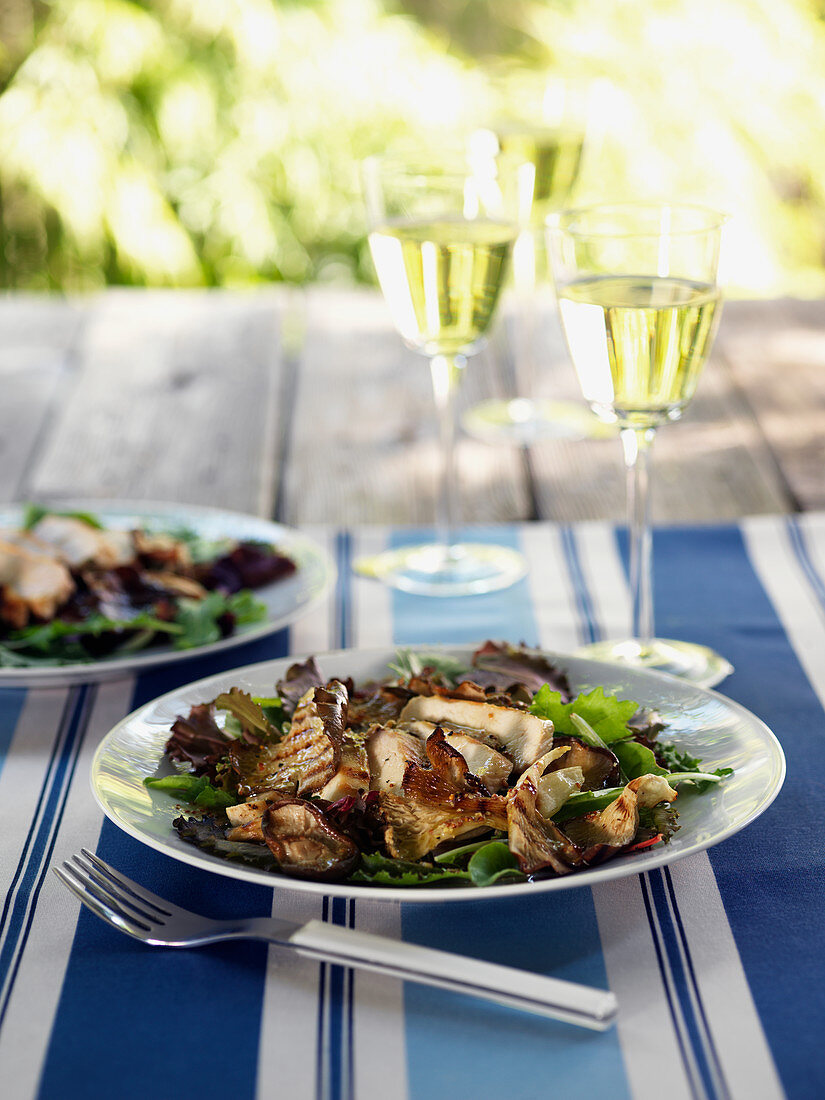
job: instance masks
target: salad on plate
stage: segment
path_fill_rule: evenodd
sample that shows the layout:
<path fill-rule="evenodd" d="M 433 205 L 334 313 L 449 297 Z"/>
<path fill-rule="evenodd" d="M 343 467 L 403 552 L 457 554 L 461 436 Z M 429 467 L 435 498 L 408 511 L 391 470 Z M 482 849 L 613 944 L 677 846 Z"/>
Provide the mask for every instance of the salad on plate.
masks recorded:
<path fill-rule="evenodd" d="M 564 671 L 535 649 L 487 641 L 465 662 L 450 656 L 400 651 L 384 678 L 357 683 L 345 678 L 327 679 L 314 658 L 293 664 L 268 695 L 252 695 L 235 686 L 179 715 L 169 732 L 164 760 L 144 784 L 175 799 L 183 811 L 172 822 L 180 838 L 206 852 L 256 869 L 307 880 L 392 887 L 485 886 L 576 874 L 619 855 L 666 844 L 679 826 L 675 801 L 683 784 L 700 793 L 725 780 L 732 769 L 703 770 L 701 761 L 667 742 L 660 717 L 633 701 L 606 694 L 601 686 L 575 696 Z"/>
<path fill-rule="evenodd" d="M 296 570 L 295 560 L 265 540 L 209 539 L 189 527 L 152 525 L 125 529 L 109 526 L 91 512 L 59 511 L 28 504 L 18 527 L 0 529 L 0 669 L 22 669 L 91 663 L 102 657 L 124 657 L 160 644 L 184 651 L 230 638 L 239 627 L 265 619 L 267 608 L 252 592 L 293 575 Z"/>

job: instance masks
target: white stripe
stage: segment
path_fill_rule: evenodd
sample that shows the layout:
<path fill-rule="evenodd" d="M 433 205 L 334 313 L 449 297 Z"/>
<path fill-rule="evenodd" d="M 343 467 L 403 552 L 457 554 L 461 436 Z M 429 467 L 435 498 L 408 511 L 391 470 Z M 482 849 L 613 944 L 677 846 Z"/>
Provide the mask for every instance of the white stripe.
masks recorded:
<path fill-rule="evenodd" d="M 319 963 L 299 956 L 290 950 L 272 947 L 268 949 L 259 1044 L 256 1094 L 259 1100 L 267 1100 L 275 1093 L 298 1098 L 311 1097 L 316 1094 L 316 1052 L 321 967 Z M 291 652 L 300 655 L 323 653 L 333 647 L 334 586 L 323 601 L 290 628 Z M 273 892 L 272 916 L 301 923 L 322 917 L 322 899 L 276 888 Z M 328 528 L 305 529 L 333 555 L 335 534 Z"/>
<path fill-rule="evenodd" d="M 627 637 L 631 622 L 631 604 L 627 580 L 616 541 L 613 526 L 601 523 L 589 523 L 578 526 L 575 535 L 581 566 L 593 604 L 593 614 L 600 633 L 594 640 Z"/>
<path fill-rule="evenodd" d="M 50 713 L 54 723 L 49 728 L 58 731 L 47 738 L 44 733 L 34 739 L 41 743 L 42 755 L 34 755 L 21 737 L 27 732 L 30 715 L 36 707 L 35 692 L 27 696 L 23 718 L 17 727 L 9 758 L 3 770 L 4 786 L 11 782 L 15 774 L 20 775 L 26 784 L 27 812 L 25 816 L 15 815 L 22 835 L 19 851 L 23 854 L 12 871 L 14 861 L 11 852 L 7 852 L 9 871 L 4 876 L 4 881 L 9 883 L 6 894 L 7 920 L 0 936 L 0 950 L 8 950 L 11 934 L 11 917 L 20 899 L 23 903 L 22 922 L 27 922 L 33 904 L 33 897 L 24 893 L 25 878 L 31 869 L 36 875 L 39 865 L 32 844 L 45 820 L 50 796 L 55 790 L 59 794 L 65 781 L 65 773 L 59 782 L 56 777 L 71 725 L 70 719 L 59 728 L 60 716 L 66 710 L 63 706 L 58 714 Z M 19 944 L 14 947 L 5 979 L 0 989 L 0 1006 L 4 1005 L 18 959 Z M 62 698 L 71 708 L 75 705 L 76 697 L 70 693 Z M 12 886 L 11 881 L 18 866 L 20 870 L 16 882 Z M 10 799 L 2 804 L 15 805 L 12 788 Z M 47 823 L 47 830 L 51 832 L 51 824 Z"/>
<path fill-rule="evenodd" d="M 357 972 L 354 976 L 353 1060 L 355 1096 L 359 1098 L 380 1097 L 384 1100 L 406 1100 L 408 1093 L 403 981 L 366 972 Z M 391 647 L 393 642 L 392 593 L 387 586 L 365 578 L 355 578 L 352 585 L 353 597 L 354 641 L 358 647 Z M 400 940 L 402 936 L 400 903 L 369 901 L 365 899 L 356 901 L 355 914 L 358 928 Z M 387 529 L 365 529 L 359 533 L 353 556 L 374 554 L 387 547 Z"/>
<path fill-rule="evenodd" d="M 14 815 L 4 814 L 3 827 L 0 831 L 0 896 L 6 897 L 36 811 L 37 801 L 44 781 L 45 771 L 56 737 L 56 732 L 67 698 L 67 689 L 28 691 L 0 777 L 0 805 L 14 808 Z"/>
<path fill-rule="evenodd" d="M 4 1083 L 4 1100 L 27 1100 L 35 1095 L 46 1054 L 74 938 L 80 903 L 50 872 L 45 878 L 0 1037 L 0 1078 Z M 129 678 L 100 685 L 69 792 L 54 851 L 52 865 L 59 864 L 83 847 L 96 849 L 103 817 L 92 796 L 88 780 L 93 754 L 101 738 L 128 711 L 135 681 Z M 58 718 L 52 713 L 50 729 L 55 730 Z"/>
<path fill-rule="evenodd" d="M 699 985 L 702 1001 L 716 1051 L 732 1100 L 780 1100 L 784 1095 L 755 1007 L 709 860 L 704 853 L 699 857 L 692 857 L 673 864 L 670 871 L 687 942 Z"/>
<path fill-rule="evenodd" d="M 784 520 L 772 517 L 758 517 L 744 521 L 742 525 L 749 557 L 759 578 L 773 605 L 791 644 L 821 705 L 825 708 L 825 625 L 821 608 L 815 592 L 801 569 Z M 806 544 L 813 550 L 812 557 L 818 568 L 822 560 L 824 538 L 820 521 L 805 525 Z"/>
<path fill-rule="evenodd" d="M 583 639 L 559 530 L 546 524 L 523 525 L 520 530 L 521 546 L 528 564 L 528 582 L 531 603 L 537 627 L 539 645 L 547 649 L 568 652 L 580 645 Z"/>
<path fill-rule="evenodd" d="M 335 604 L 335 587 L 334 584 L 325 597 L 306 615 L 290 626 L 290 651 L 297 655 L 310 655 L 324 652 L 332 648 L 332 622 Z M 324 547 L 334 560 L 334 532 L 328 527 L 307 526 L 301 529 Z"/>
<path fill-rule="evenodd" d="M 352 596 L 353 644 L 355 648 L 393 647 L 392 590 L 387 586 L 374 580 L 353 575 L 351 587 Z M 387 532 L 385 528 L 367 528 L 359 531 L 353 542 L 353 558 L 376 555 L 387 547 Z"/>
<path fill-rule="evenodd" d="M 316 1050 L 320 963 L 301 957 L 289 949 L 270 947 L 268 952 L 259 1047 L 256 1096 L 261 1100 L 268 1100 L 274 1095 L 299 1098 L 311 1098 L 316 1094 Z M 322 899 L 286 890 L 274 889 L 272 916 L 301 923 L 322 917 Z"/>
<path fill-rule="evenodd" d="M 670 1015 L 638 877 L 598 885 L 592 892 L 609 984 L 620 1003 L 617 1030 L 633 1099 L 644 1100 L 662 1095 L 662 1082 L 667 1081 L 667 1094 L 675 1100 L 687 1100 L 693 1095 L 683 1064 L 675 1032 L 670 1024 Z M 540 525 L 537 532 L 524 539 L 532 576 L 536 574 L 535 558 L 549 561 L 548 589 L 555 579 L 555 595 L 534 602 L 539 644 L 553 649 L 557 638 L 569 639 L 570 649 L 585 637 L 586 625 L 581 619 L 572 593 L 572 583 L 557 530 Z M 626 579 L 619 560 L 612 527 L 606 524 L 581 524 L 574 531 L 584 581 L 593 605 L 598 633 L 607 620 L 615 630 L 629 608 Z"/>
<path fill-rule="evenodd" d="M 619 1005 L 617 1029 L 633 1100 L 658 1100 L 665 1093 L 670 1100 L 690 1100 L 694 1095 L 687 1075 L 671 1017 L 642 895 L 639 875 L 593 887 L 593 894 L 609 985 L 617 997 Z"/>

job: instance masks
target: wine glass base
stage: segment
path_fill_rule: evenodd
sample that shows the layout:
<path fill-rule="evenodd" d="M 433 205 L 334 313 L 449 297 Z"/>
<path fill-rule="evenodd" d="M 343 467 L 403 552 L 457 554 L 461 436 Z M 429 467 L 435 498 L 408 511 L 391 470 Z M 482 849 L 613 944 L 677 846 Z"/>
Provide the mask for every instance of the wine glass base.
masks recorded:
<path fill-rule="evenodd" d="M 354 571 L 360 575 L 373 578 L 401 591 L 422 595 L 448 597 L 487 593 L 509 587 L 523 577 L 528 569 L 522 555 L 506 547 L 477 543 L 460 543 L 447 547 L 442 544 L 428 544 L 401 547 L 358 559 L 353 564 Z"/>
<path fill-rule="evenodd" d="M 632 639 L 620 640 L 611 640 L 586 645 L 576 650 L 576 655 L 631 665 L 666 672 L 706 688 L 715 686 L 733 672 L 733 666 L 724 658 L 708 647 L 697 644 L 667 639 L 653 639 L 644 644 Z"/>
<path fill-rule="evenodd" d="M 565 439 L 601 438 L 616 435 L 615 426 L 600 422 L 585 406 L 572 402 L 517 397 L 512 399 L 493 399 L 484 401 L 467 410 L 461 420 L 462 426 L 468 434 L 486 443 L 506 443 L 523 446 L 546 440 Z"/>

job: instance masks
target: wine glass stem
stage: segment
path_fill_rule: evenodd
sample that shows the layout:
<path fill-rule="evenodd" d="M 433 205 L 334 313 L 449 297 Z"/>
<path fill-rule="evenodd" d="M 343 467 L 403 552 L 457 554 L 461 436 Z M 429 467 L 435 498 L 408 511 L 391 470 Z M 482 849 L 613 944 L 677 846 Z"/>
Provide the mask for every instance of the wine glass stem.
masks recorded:
<path fill-rule="evenodd" d="M 458 521 L 458 504 L 455 455 L 455 417 L 454 398 L 466 360 L 462 354 L 440 354 L 432 357 L 430 361 L 433 389 L 437 416 L 441 456 L 440 481 L 437 495 L 435 521 L 437 542 L 444 548 L 445 557 L 449 558 L 455 542 L 455 533 Z"/>
<path fill-rule="evenodd" d="M 649 513 L 651 461 L 655 431 L 654 427 L 636 428 L 627 427 L 620 431 L 627 474 L 627 507 L 630 553 L 630 585 L 632 616 L 632 637 L 644 647 L 652 640 L 654 632 L 654 616 L 652 590 L 652 543 Z"/>

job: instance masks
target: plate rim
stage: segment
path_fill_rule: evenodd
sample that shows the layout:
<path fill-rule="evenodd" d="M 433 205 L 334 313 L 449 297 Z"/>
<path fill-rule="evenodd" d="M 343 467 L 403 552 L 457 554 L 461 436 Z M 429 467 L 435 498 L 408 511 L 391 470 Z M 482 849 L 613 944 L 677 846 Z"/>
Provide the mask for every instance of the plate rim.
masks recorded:
<path fill-rule="evenodd" d="M 302 529 L 250 513 L 215 506 L 164 501 L 138 501 L 115 498 L 68 498 L 57 500 L 41 500 L 33 503 L 58 510 L 88 511 L 105 518 L 106 512 L 130 512 L 136 517 L 187 515 L 254 522 L 298 538 L 303 545 L 312 549 L 316 561 L 322 568 L 323 582 L 302 607 L 277 618 L 253 624 L 244 631 L 205 645 L 185 650 L 173 650 L 165 647 L 143 650 L 129 657 L 102 658 L 91 662 L 28 668 L 0 668 L 0 688 L 59 687 L 82 683 L 98 683 L 141 672 L 169 663 L 177 663 L 199 657 L 210 656 L 265 637 L 305 616 L 329 593 L 337 578 L 337 566 L 330 552 L 316 539 Z M 13 502 L 0 505 L 0 528 L 7 522 L 5 517 L 22 512 L 27 502 Z"/>
<path fill-rule="evenodd" d="M 627 877 L 670 864 L 715 846 L 740 832 L 767 810 L 780 793 L 786 777 L 787 763 L 780 741 L 766 723 L 742 704 L 717 691 L 686 682 L 670 674 L 648 669 L 633 669 L 645 678 L 713 697 L 755 725 L 772 751 L 776 772 L 774 785 L 743 819 L 722 830 L 722 834 L 694 842 L 683 851 L 672 853 L 665 844 L 662 851 L 636 854 L 632 868 L 627 861 L 614 860 L 584 871 L 539 881 L 468 888 L 427 886 L 406 888 L 318 882 L 281 876 L 231 863 L 193 848 L 191 852 L 170 847 L 168 841 L 148 836 L 137 827 L 119 817 L 99 792 L 95 779 L 108 745 L 122 729 L 141 715 L 186 692 L 191 692 L 226 676 L 247 675 L 279 663 L 295 663 L 313 656 L 320 663 L 326 659 L 358 654 L 361 659 L 381 658 L 401 648 L 422 652 L 473 652 L 478 646 L 443 643 L 418 643 L 410 646 L 353 647 L 310 654 L 292 654 L 230 669 L 198 679 L 163 694 L 135 709 L 109 730 L 95 750 L 90 769 L 90 784 L 95 801 L 106 817 L 128 835 L 168 857 L 217 875 L 306 895 L 358 898 L 410 903 L 430 903 L 502 900 L 583 887 Z M 568 659 L 616 674 L 617 665 L 563 653 L 543 647 L 535 647 L 550 658 Z"/>

